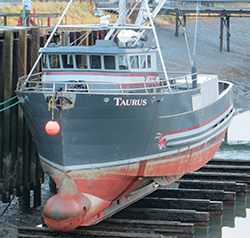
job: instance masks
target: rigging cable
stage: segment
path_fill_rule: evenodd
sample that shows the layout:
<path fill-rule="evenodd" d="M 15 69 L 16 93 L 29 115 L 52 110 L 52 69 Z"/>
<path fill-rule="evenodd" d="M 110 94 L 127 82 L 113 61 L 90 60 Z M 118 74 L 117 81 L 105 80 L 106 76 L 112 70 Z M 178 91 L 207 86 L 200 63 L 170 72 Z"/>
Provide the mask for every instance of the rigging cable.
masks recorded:
<path fill-rule="evenodd" d="M 185 38 L 186 45 L 188 53 L 189 60 L 190 62 L 191 67 L 192 65 L 192 60 L 189 47 L 187 36 L 187 30 L 185 26 L 183 26 L 183 34 Z M 179 8 L 179 16 L 182 16 L 184 19 L 183 10 L 182 12 Z"/>
<path fill-rule="evenodd" d="M 159 23 L 163 16 L 165 16 L 173 2 L 173 0 L 169 1 L 169 2 L 167 6 L 160 16 L 157 20 L 155 24 L 156 28 L 157 27 Z"/>
<path fill-rule="evenodd" d="M 198 29 L 198 25 L 199 13 L 200 9 L 197 1 L 196 14 L 195 30 L 194 39 L 194 45 L 192 57 L 191 57 L 188 41 L 187 36 L 186 27 L 183 27 L 183 32 L 185 39 L 187 49 L 188 53 L 189 61 L 190 61 L 190 65 L 192 66 L 195 60 L 194 57 L 195 59 L 196 51 L 197 41 Z"/>
<path fill-rule="evenodd" d="M 158 26 L 161 19 L 165 16 L 173 2 L 173 0 L 169 1 L 169 2 L 167 6 L 161 14 L 160 16 L 154 24 L 156 28 Z M 152 33 L 151 31 L 150 34 L 148 34 L 149 37 Z"/>
<path fill-rule="evenodd" d="M 16 195 L 13 195 L 10 201 L 6 207 L 5 209 L 0 216 L 1 218 L 3 216 L 11 204 L 14 199 Z"/>
<path fill-rule="evenodd" d="M 69 44 L 70 46 L 74 45 L 77 41 L 81 40 L 78 44 L 77 46 L 81 45 L 81 44 L 89 35 L 92 31 L 93 30 L 89 30 L 87 31 L 79 37 L 74 41 Z"/>
<path fill-rule="evenodd" d="M 84 36 L 82 40 L 79 42 L 78 46 L 81 45 L 84 40 L 91 34 L 92 30 L 90 30 L 86 32 L 83 36 Z"/>
<path fill-rule="evenodd" d="M 173 0 L 170 0 L 168 4 L 164 11 L 162 12 L 160 16 L 154 24 L 156 28 L 157 27 L 159 23 L 162 18 L 163 17 L 164 17 L 172 4 Z M 138 32 L 141 32 L 142 35 L 146 30 L 141 30 Z M 146 20 L 143 24 L 147 25 L 146 26 L 150 25 L 150 23 L 148 21 L 147 24 L 145 24 Z M 151 31 L 148 35 L 149 36 L 153 34 Z M 140 39 L 135 40 L 137 41 Z M 147 20 L 149 20 L 148 18 Z"/>
<path fill-rule="evenodd" d="M 183 33 L 184 35 L 187 48 L 189 60 L 190 62 L 191 67 L 192 65 L 192 60 L 189 47 L 187 36 L 186 29 L 186 27 L 183 27 Z"/>
<path fill-rule="evenodd" d="M 1 112 L 10 108 L 14 106 L 27 99 L 28 98 L 26 95 L 25 97 L 18 101 L 9 106 L 2 109 L 0 111 Z M 18 96 L 16 96 L 12 98 L 5 101 L 1 103 L 0 104 L 1 105 L 2 105 L 12 100 Z"/>

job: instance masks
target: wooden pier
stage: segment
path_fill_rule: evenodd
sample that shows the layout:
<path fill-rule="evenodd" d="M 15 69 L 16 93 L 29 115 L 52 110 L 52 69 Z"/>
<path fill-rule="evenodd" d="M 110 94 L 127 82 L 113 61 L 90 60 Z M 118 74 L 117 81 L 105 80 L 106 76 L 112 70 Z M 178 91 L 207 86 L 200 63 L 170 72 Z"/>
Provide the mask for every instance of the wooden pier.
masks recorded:
<path fill-rule="evenodd" d="M 221 53 L 223 49 L 224 35 L 224 27 L 226 30 L 226 38 L 227 50 L 229 53 L 230 49 L 230 38 L 231 34 L 230 27 L 230 18 L 235 17 L 250 17 L 250 9 L 239 9 L 241 8 L 235 9 L 213 8 L 208 8 L 204 9 L 203 8 L 199 9 L 199 18 L 206 17 L 220 18 L 220 51 Z M 190 17 L 194 18 L 195 17 L 197 13 L 197 9 L 185 8 L 171 8 L 167 10 L 166 15 L 171 15 L 175 16 L 176 21 L 176 25 L 175 36 L 179 37 L 179 28 L 181 27 L 186 28 L 187 26 L 187 18 Z"/>
<path fill-rule="evenodd" d="M 196 17 L 197 12 L 199 17 L 200 18 L 204 18 L 211 17 L 220 19 L 220 44 L 219 48 L 221 53 L 223 51 L 224 33 L 224 28 L 226 31 L 226 46 L 228 53 L 230 50 L 230 39 L 231 35 L 230 26 L 230 19 L 233 17 L 250 17 L 250 9 L 248 5 L 247 8 L 231 7 L 231 8 L 227 6 L 223 7 L 215 7 L 215 4 L 228 4 L 226 5 L 240 3 L 245 5 L 250 4 L 250 0 L 232 0 L 234 1 L 226 0 L 204 0 L 200 2 L 199 10 L 197 7 L 197 1 L 193 0 L 177 0 L 179 1 L 174 1 L 170 4 L 168 3 L 163 6 L 159 14 L 167 15 L 171 15 L 175 17 L 176 26 L 175 29 L 175 36 L 179 37 L 179 31 L 180 27 L 187 28 L 187 18 L 192 18 Z M 106 11 L 113 12 L 119 12 L 119 6 L 116 4 L 111 4 L 107 5 L 103 0 L 98 3 L 98 8 Z M 191 8 L 190 4 L 193 5 Z M 154 4 L 151 5 L 154 6 Z"/>
<path fill-rule="evenodd" d="M 15 90 L 18 78 L 28 73 L 32 67 L 38 56 L 39 49 L 45 45 L 48 34 L 42 35 L 40 28 L 7 27 L 0 31 L 0 122 L 0 201 L 7 203 L 11 201 L 14 196 L 19 197 L 20 207 L 23 211 L 28 212 L 31 208 L 31 204 L 36 207 L 41 205 L 41 185 L 44 181 L 44 177 L 36 151 L 36 147 L 26 122 L 15 94 Z M 90 44 L 94 44 L 97 38 L 103 39 L 105 32 L 92 32 L 86 40 L 81 43 L 85 45 Z M 70 32 L 70 42 L 80 43 L 76 40 L 83 32 Z M 68 44 L 65 32 L 58 36 L 63 38 L 63 44 Z M 51 181 L 51 190 L 55 190 L 55 184 Z M 46 28 L 47 33 L 51 32 L 53 28 Z M 35 72 L 39 70 L 40 66 L 38 66 Z"/>
<path fill-rule="evenodd" d="M 162 187 L 149 195 L 109 218 L 91 227 L 80 227 L 72 232 L 65 234 L 65 237 L 80 237 L 86 235 L 89 237 L 165 237 L 192 238 L 198 230 L 203 232 L 206 238 L 208 233 L 220 233 L 222 226 L 234 227 L 234 215 L 245 217 L 245 210 L 247 205 L 238 208 L 237 201 L 240 200 L 246 202 L 250 181 L 246 180 L 243 184 L 242 178 L 234 175 L 241 169 L 250 165 L 250 162 L 242 160 L 226 160 L 212 159 L 208 164 L 196 172 L 184 175 L 176 184 L 175 188 Z M 45 226 L 40 228 L 22 227 L 18 229 L 19 233 L 19 237 L 35 237 L 32 235 L 46 235 L 46 237 L 61 237 L 61 233 L 57 233 L 50 230 Z M 228 216 L 223 216 L 223 212 L 228 210 L 234 212 Z M 208 167 L 210 171 L 204 173 L 208 176 L 201 179 L 201 175 Z M 224 171 L 218 171 L 217 166 L 224 166 Z M 248 171 L 244 171 L 241 176 L 249 175 Z M 213 176 L 216 172 L 217 178 Z M 226 165 L 230 170 L 226 170 Z"/>
<path fill-rule="evenodd" d="M 32 66 L 36 59 L 40 44 L 39 40 L 40 34 L 40 29 L 29 29 L 29 36 L 27 36 L 28 30 L 21 30 L 17 31 L 9 30 L 1 34 L 0 39 L 0 99 L 1 103 L 0 110 L 0 129 L 1 133 L 0 156 L 0 199 L 4 202 L 9 202 L 12 196 L 17 195 L 20 199 L 21 206 L 25 212 L 29 209 L 30 198 L 28 195 L 30 190 L 34 190 L 34 202 L 35 206 L 41 205 L 41 188 L 40 186 L 43 181 L 43 175 L 37 157 L 36 149 L 30 133 L 25 123 L 22 113 L 17 106 L 12 106 L 18 102 L 14 91 L 19 77 L 27 72 Z"/>

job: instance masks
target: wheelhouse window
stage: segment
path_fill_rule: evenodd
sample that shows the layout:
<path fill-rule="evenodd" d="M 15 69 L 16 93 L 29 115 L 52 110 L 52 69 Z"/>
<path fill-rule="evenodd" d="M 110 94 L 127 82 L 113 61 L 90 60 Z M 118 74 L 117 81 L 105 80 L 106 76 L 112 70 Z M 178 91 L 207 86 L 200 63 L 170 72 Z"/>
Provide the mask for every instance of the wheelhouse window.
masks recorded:
<path fill-rule="evenodd" d="M 140 67 L 141 69 L 145 69 L 146 67 L 146 55 L 140 55 Z"/>
<path fill-rule="evenodd" d="M 127 57 L 123 55 L 119 55 L 118 59 L 119 67 L 120 70 L 125 70 L 123 69 L 127 70 L 128 68 L 128 66 Z"/>
<path fill-rule="evenodd" d="M 90 61 L 90 65 L 91 69 L 101 69 L 101 59 L 100 55 L 90 55 L 89 57 Z"/>
<path fill-rule="evenodd" d="M 85 55 L 76 55 L 76 62 L 77 68 L 85 69 L 88 68 L 87 56 Z"/>
<path fill-rule="evenodd" d="M 147 67 L 150 68 L 151 68 L 151 55 L 147 55 Z"/>
<path fill-rule="evenodd" d="M 49 67 L 48 62 L 48 60 L 47 55 L 43 55 L 43 62 L 42 60 L 43 64 L 43 68 L 48 68 Z"/>
<path fill-rule="evenodd" d="M 133 55 L 135 56 L 129 56 L 130 68 L 133 69 L 138 69 L 139 68 L 139 64 L 138 55 Z"/>
<path fill-rule="evenodd" d="M 61 66 L 60 62 L 60 58 L 59 55 L 49 55 L 49 58 L 50 68 L 60 68 Z"/>
<path fill-rule="evenodd" d="M 104 58 L 104 65 L 105 69 L 116 69 L 115 60 L 115 56 L 109 56 L 105 55 Z"/>
<path fill-rule="evenodd" d="M 73 55 L 62 55 L 62 58 L 63 68 L 73 68 L 74 66 L 73 59 Z"/>

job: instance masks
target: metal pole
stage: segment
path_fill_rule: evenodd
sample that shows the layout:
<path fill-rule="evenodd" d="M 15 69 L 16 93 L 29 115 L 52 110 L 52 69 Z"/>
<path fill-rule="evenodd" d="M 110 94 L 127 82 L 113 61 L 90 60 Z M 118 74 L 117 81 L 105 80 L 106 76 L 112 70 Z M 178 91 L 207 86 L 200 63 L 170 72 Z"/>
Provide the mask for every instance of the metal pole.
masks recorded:
<path fill-rule="evenodd" d="M 197 42 L 198 28 L 199 13 L 199 7 L 197 2 L 196 14 L 196 18 L 195 29 L 195 37 L 194 41 L 193 56 L 193 61 L 196 54 L 196 46 Z"/>
<path fill-rule="evenodd" d="M 148 0 L 145 0 L 145 3 L 148 15 L 154 36 L 157 48 L 158 48 L 158 51 L 162 66 L 167 85 L 170 91 L 171 91 L 170 85 L 169 84 L 168 77 L 164 62 L 162 54 L 159 43 L 156 31 L 154 26 L 154 22 L 153 22 L 149 8 L 147 1 Z"/>
<path fill-rule="evenodd" d="M 194 61 L 191 69 L 192 77 L 191 75 L 192 79 L 192 86 L 193 90 L 195 88 L 197 88 L 197 69 L 195 61 Z"/>
<path fill-rule="evenodd" d="M 44 47 L 44 48 L 48 48 L 47 47 L 49 44 L 54 34 L 62 20 L 69 8 L 71 4 L 74 0 L 70 0 L 70 1 L 67 6 L 60 18 L 58 22 L 51 33 L 50 36 L 47 41 Z M 42 53 L 40 53 L 37 59 L 30 72 L 27 78 L 26 77 L 26 81 L 28 80 L 36 67 L 40 59 L 41 59 Z"/>
<path fill-rule="evenodd" d="M 176 27 L 175 36 L 178 37 L 179 35 L 179 13 L 176 12 L 176 18 L 175 16 L 176 20 Z"/>
<path fill-rule="evenodd" d="M 126 10 L 127 0 L 120 0 L 119 3 L 119 15 L 120 17 L 125 10 Z"/>
<path fill-rule="evenodd" d="M 223 15 L 221 15 L 220 20 L 220 52 L 222 52 L 223 48 L 223 33 L 224 23 L 224 19 Z"/>
<path fill-rule="evenodd" d="M 227 28 L 227 51 L 230 52 L 230 16 L 229 14 L 226 18 L 226 20 L 227 26 L 226 24 Z"/>

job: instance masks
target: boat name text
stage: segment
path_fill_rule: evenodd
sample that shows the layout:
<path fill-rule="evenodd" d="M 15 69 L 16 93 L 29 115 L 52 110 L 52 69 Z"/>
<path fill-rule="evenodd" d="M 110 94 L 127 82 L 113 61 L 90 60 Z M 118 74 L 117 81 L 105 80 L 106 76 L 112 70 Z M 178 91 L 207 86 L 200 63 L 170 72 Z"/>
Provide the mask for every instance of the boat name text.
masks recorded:
<path fill-rule="evenodd" d="M 147 103 L 147 99 L 128 99 L 118 98 L 114 98 L 115 103 L 116 101 L 116 106 L 146 106 L 148 102 Z"/>

